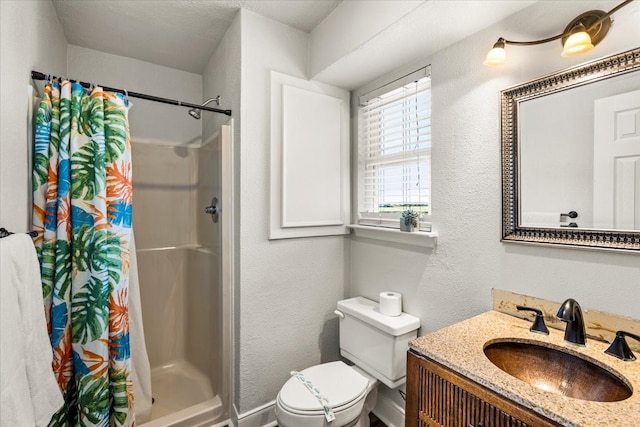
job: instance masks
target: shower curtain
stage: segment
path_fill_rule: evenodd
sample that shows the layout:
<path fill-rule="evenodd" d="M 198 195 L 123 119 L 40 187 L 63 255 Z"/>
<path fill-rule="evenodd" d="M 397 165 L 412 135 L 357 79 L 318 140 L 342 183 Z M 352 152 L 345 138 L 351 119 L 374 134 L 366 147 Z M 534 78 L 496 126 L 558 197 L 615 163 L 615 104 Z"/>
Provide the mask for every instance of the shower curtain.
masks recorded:
<path fill-rule="evenodd" d="M 128 293 L 129 248 L 132 220 L 131 152 L 128 125 L 129 102 L 122 94 L 103 91 L 99 86 L 89 91 L 77 83 L 53 81 L 47 84 L 36 116 L 35 147 L 33 165 L 33 226 L 38 233 L 35 243 L 40 261 L 44 303 L 53 350 L 53 368 L 66 403 L 51 420 L 50 426 L 134 426 L 134 421 L 129 334 Z"/>

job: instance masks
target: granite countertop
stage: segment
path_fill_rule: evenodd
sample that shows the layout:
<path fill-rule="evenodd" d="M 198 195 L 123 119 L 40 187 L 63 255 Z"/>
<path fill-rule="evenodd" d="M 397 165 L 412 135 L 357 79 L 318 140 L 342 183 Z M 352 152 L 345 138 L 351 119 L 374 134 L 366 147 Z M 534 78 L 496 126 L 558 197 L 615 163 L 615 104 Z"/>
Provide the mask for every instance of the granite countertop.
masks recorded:
<path fill-rule="evenodd" d="M 563 425 L 572 427 L 605 426 L 640 426 L 640 360 L 625 362 L 604 353 L 609 344 L 588 338 L 586 347 L 578 346 L 564 341 L 562 331 L 550 328 L 550 336 L 529 332 L 530 322 L 495 311 L 490 311 L 413 340 L 409 344 L 411 349 L 436 361 L 504 396 L 542 415 Z M 633 395 L 627 399 L 617 402 L 592 402 L 567 397 L 540 390 L 504 372 L 491 363 L 482 350 L 486 342 L 507 339 L 511 341 L 535 341 L 541 345 L 560 347 L 569 353 L 582 355 L 597 362 L 616 376 L 624 378 L 634 391 Z"/>

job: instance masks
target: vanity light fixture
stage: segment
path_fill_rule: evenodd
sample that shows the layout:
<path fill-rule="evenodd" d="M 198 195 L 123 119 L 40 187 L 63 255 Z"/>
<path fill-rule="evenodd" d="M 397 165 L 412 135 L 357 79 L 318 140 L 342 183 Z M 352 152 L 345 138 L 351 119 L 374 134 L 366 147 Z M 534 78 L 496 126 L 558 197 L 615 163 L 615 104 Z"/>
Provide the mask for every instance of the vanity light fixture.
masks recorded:
<path fill-rule="evenodd" d="M 560 39 L 563 46 L 562 57 L 568 57 L 575 56 L 592 50 L 606 35 L 611 25 L 611 15 L 634 0 L 626 0 L 607 12 L 599 10 L 594 10 L 583 13 L 575 18 L 569 23 L 561 34 L 551 37 L 539 40 L 531 41 L 513 41 L 500 37 L 489 52 L 484 62 L 485 65 L 493 66 L 504 64 L 506 59 L 505 44 L 517 45 L 524 46 L 541 44 Z"/>

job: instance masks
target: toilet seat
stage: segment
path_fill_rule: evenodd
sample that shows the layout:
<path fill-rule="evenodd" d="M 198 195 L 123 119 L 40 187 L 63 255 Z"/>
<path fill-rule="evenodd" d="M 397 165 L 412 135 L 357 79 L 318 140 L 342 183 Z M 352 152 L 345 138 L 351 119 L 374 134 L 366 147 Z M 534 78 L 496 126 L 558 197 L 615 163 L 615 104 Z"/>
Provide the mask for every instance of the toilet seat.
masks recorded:
<path fill-rule="evenodd" d="M 339 361 L 314 366 L 301 371 L 307 381 L 310 381 L 313 385 L 327 401 L 335 415 L 336 419 L 332 425 L 339 426 L 351 425 L 363 411 L 365 399 L 377 381 L 364 375 L 357 369 Z M 292 426 L 303 425 L 307 426 L 326 425 L 322 404 L 305 386 L 297 377 L 293 376 L 284 385 L 277 397 L 276 408 L 279 419 L 284 426 L 287 419 Z"/>
<path fill-rule="evenodd" d="M 279 395 L 278 399 L 278 403 L 282 406 L 281 407 L 291 413 L 306 416 L 312 416 L 319 415 L 324 416 L 324 412 L 322 409 L 314 410 L 301 410 L 297 408 L 289 406 Z M 363 397 L 366 393 L 366 390 L 349 402 L 343 405 L 336 407 L 331 407 L 334 413 L 338 413 L 347 410 L 353 406 L 358 404 Z"/>
<path fill-rule="evenodd" d="M 335 410 L 349 404 L 361 396 L 366 390 L 369 380 L 365 377 L 343 362 L 337 361 L 314 366 L 301 371 L 304 378 L 312 384 L 327 401 L 327 405 Z M 287 408 L 295 412 L 304 413 L 322 411 L 322 405 L 297 377 L 291 377 L 280 390 L 280 399 Z"/>

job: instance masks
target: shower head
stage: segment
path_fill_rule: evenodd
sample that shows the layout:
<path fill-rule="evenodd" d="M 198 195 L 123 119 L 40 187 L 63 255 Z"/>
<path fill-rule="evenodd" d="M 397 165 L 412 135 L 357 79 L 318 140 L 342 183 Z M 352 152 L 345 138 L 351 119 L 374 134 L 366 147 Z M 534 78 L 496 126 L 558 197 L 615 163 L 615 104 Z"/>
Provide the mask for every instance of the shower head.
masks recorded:
<path fill-rule="evenodd" d="M 188 112 L 189 115 L 194 118 L 198 120 L 201 118 L 201 110 L 192 108 Z"/>
<path fill-rule="evenodd" d="M 193 108 L 188 111 L 189 115 L 194 118 L 198 120 L 201 118 L 201 110 L 199 109 Z M 214 101 L 216 102 L 216 105 L 220 106 L 221 100 L 221 98 L 219 94 L 217 97 L 206 100 L 201 106 L 204 106 Z"/>

